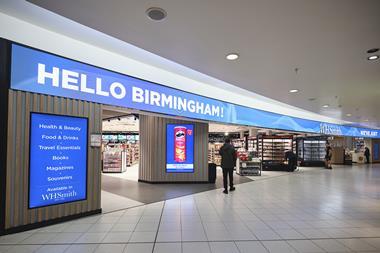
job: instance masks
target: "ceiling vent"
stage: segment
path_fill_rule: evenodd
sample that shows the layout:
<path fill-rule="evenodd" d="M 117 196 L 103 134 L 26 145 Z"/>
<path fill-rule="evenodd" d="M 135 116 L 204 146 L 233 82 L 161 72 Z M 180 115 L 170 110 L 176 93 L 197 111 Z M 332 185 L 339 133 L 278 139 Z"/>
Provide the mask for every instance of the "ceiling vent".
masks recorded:
<path fill-rule="evenodd" d="M 152 7 L 146 10 L 147 17 L 148 16 L 151 20 L 156 21 L 161 21 L 165 19 L 167 15 L 166 11 L 164 9 L 157 7 Z"/>

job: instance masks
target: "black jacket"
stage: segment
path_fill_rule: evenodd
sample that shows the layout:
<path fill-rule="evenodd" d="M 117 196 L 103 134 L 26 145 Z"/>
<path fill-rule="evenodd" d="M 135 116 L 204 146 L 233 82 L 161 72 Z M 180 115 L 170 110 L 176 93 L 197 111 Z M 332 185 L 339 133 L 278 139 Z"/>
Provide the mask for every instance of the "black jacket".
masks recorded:
<path fill-rule="evenodd" d="M 296 153 L 295 155 L 293 151 L 286 151 L 285 154 L 285 159 L 293 162 L 298 160 L 297 159 Z"/>
<path fill-rule="evenodd" d="M 236 158 L 237 160 L 236 153 L 234 146 L 228 143 L 226 143 L 220 148 L 219 153 L 222 158 L 221 163 L 221 167 L 224 168 L 234 168 L 236 164 Z"/>

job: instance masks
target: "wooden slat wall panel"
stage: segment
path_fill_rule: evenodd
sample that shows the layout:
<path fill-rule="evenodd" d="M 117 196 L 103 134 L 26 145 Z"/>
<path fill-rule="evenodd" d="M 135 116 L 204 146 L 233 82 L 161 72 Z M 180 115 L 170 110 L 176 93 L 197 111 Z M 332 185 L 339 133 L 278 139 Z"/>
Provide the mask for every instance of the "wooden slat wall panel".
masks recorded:
<path fill-rule="evenodd" d="M 139 179 L 150 182 L 182 182 L 186 181 L 201 182 L 208 181 L 208 124 L 206 123 L 192 122 L 174 119 L 144 115 L 140 115 L 139 119 L 140 143 L 140 156 Z M 166 173 L 166 124 L 173 123 L 194 124 L 194 173 Z"/>
<path fill-rule="evenodd" d="M 7 166 L 6 207 L 6 218 L 5 223 L 6 229 L 81 213 L 100 209 L 101 179 L 101 152 L 99 148 L 94 148 L 88 147 L 87 200 L 83 201 L 52 206 L 29 210 L 28 207 L 28 187 L 29 159 L 29 134 L 30 112 L 53 113 L 51 114 L 87 117 L 89 120 L 88 133 L 100 133 L 102 125 L 102 109 L 100 104 L 81 101 L 77 100 L 10 90 L 9 95 L 8 123 Z"/>

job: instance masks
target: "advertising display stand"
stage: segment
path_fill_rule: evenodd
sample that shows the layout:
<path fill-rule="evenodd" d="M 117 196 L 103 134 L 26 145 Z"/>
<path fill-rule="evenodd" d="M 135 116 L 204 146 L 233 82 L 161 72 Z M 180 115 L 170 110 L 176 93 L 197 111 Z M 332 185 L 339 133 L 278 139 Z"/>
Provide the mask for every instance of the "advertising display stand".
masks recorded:
<path fill-rule="evenodd" d="M 88 123 L 86 118 L 74 117 L 37 113 L 31 113 L 30 130 L 30 159 L 29 182 L 29 208 L 34 208 L 82 200 L 85 200 L 87 196 L 86 182 L 87 182 L 87 134 Z"/>
<path fill-rule="evenodd" d="M 194 126 L 191 124 L 167 124 L 167 128 L 166 135 L 167 135 L 166 142 L 166 173 L 194 173 Z"/>

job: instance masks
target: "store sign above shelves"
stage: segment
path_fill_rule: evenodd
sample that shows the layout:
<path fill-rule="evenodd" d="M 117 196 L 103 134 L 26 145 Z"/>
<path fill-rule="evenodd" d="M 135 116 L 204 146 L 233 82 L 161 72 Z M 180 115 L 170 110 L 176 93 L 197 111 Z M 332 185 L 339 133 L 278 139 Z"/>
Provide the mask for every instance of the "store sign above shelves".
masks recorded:
<path fill-rule="evenodd" d="M 380 130 L 332 124 L 288 116 L 247 107 L 218 100 L 186 92 L 144 80 L 78 62 L 17 44 L 12 44 L 11 89 L 71 98 L 146 111 L 211 121 L 293 131 L 328 134 L 333 135 L 376 138 L 380 137 Z"/>

